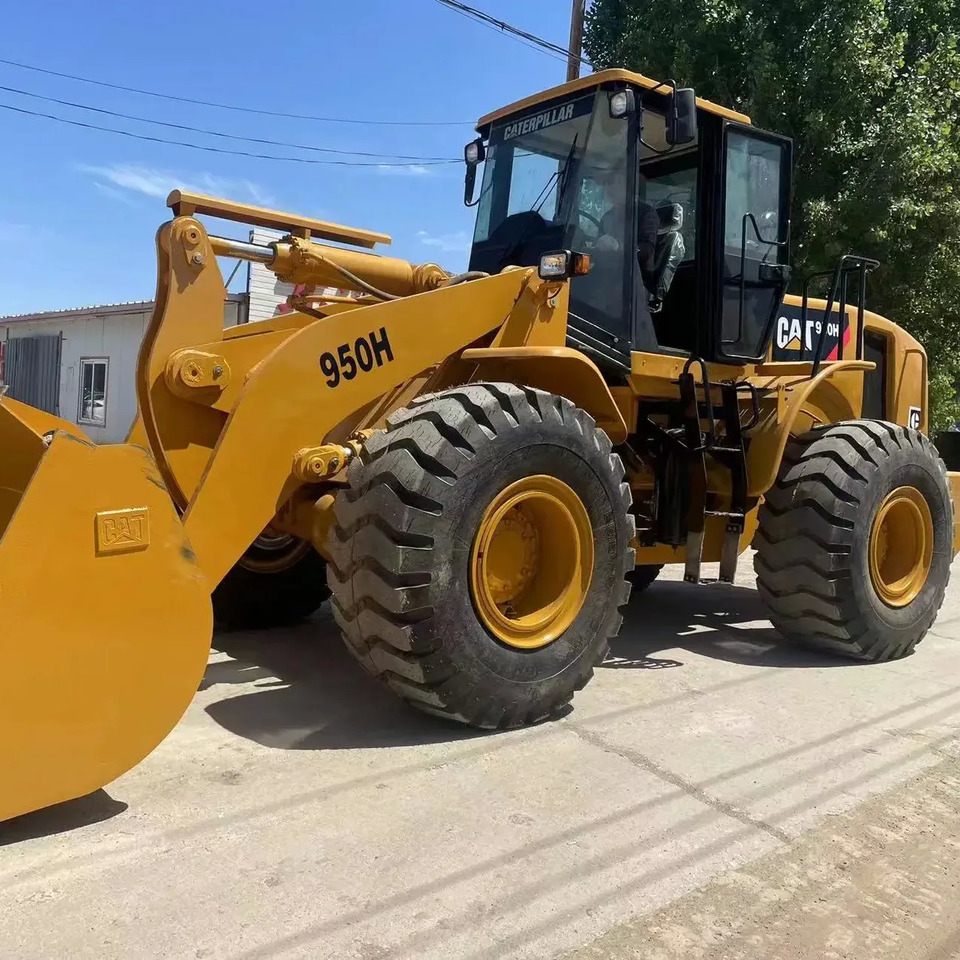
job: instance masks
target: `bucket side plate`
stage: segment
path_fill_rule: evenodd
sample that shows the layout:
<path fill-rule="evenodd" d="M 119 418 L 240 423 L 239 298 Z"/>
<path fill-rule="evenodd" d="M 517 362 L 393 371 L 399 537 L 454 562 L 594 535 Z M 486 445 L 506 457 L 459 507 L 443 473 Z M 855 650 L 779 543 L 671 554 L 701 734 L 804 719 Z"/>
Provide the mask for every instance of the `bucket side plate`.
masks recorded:
<path fill-rule="evenodd" d="M 59 431 L 41 455 L 0 541 L 0 646 L 5 680 L 0 709 L 0 820 L 90 793 L 112 781 L 148 755 L 176 725 L 199 686 L 206 665 L 212 631 L 211 595 L 152 457 L 145 449 L 130 445 L 96 447 L 87 440 Z M 35 432 L 26 430 L 16 439 L 6 436 L 4 441 L 35 447 Z"/>

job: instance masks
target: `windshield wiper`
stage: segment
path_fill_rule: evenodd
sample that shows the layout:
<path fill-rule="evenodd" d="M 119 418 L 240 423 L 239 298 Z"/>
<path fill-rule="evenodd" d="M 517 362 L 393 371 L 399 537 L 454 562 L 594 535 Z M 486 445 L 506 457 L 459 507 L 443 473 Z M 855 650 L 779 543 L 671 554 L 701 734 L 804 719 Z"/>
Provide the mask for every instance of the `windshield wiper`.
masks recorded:
<path fill-rule="evenodd" d="M 563 181 L 559 189 L 557 201 L 557 213 L 560 214 L 563 208 L 563 201 L 568 187 L 573 178 L 573 169 L 571 165 L 579 134 L 578 132 L 574 138 L 569 151 L 562 168 Z M 561 170 L 558 169 L 558 175 Z"/>

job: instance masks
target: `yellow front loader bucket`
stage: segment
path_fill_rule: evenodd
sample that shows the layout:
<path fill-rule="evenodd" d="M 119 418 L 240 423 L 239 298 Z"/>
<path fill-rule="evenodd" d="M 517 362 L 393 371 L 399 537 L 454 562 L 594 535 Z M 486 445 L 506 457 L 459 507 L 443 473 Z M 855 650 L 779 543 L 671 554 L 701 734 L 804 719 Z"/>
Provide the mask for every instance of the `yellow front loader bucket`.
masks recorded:
<path fill-rule="evenodd" d="M 131 768 L 155 748 L 179 720 L 202 680 L 212 632 L 210 592 L 152 457 L 146 450 L 130 444 L 96 447 L 72 424 L 4 397 L 0 401 L 0 658 L 3 690 L 0 694 L 0 820 L 93 792 Z"/>

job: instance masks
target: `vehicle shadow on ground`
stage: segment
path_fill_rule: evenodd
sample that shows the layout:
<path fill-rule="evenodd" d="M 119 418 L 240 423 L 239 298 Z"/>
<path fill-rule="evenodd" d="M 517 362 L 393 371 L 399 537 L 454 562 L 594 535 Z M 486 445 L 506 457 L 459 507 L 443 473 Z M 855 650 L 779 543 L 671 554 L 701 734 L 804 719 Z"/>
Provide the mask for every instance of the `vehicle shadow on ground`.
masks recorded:
<path fill-rule="evenodd" d="M 56 835 L 111 819 L 126 811 L 128 805 L 111 797 L 105 790 L 100 789 L 88 795 L 0 822 L 0 847 L 31 839 Z"/>
<path fill-rule="evenodd" d="M 758 592 L 750 587 L 718 583 L 698 586 L 676 581 L 661 581 L 631 599 L 620 634 L 611 644 L 610 655 L 604 664 L 605 668 L 663 669 L 685 665 L 682 652 L 749 666 L 785 668 L 863 666 L 862 662 L 797 645 L 787 640 L 771 626 Z"/>
<path fill-rule="evenodd" d="M 326 604 L 314 617 L 295 627 L 266 631 L 217 634 L 213 648 L 226 656 L 209 663 L 200 695 L 220 694 L 204 707 L 213 720 L 231 732 L 272 748 L 312 750 L 402 746 L 455 741 L 492 735 L 418 713 L 364 673 L 346 650 Z M 694 586 L 672 581 L 658 582 L 630 602 L 620 636 L 613 642 L 604 669 L 674 669 L 699 656 L 759 667 L 835 667 L 856 662 L 794 646 L 778 635 L 767 620 L 755 589 L 729 585 Z"/>
<path fill-rule="evenodd" d="M 272 748 L 316 750 L 367 747 L 391 747 L 463 740 L 484 736 L 484 732 L 418 713 L 365 673 L 348 652 L 326 604 L 310 619 L 294 627 L 265 631 L 224 633 L 215 635 L 212 647 L 231 658 L 210 662 L 200 691 L 223 689 L 223 696 L 204 708 L 214 720 L 228 730 Z M 237 685 L 254 686 L 252 691 L 235 694 L 229 688 Z"/>

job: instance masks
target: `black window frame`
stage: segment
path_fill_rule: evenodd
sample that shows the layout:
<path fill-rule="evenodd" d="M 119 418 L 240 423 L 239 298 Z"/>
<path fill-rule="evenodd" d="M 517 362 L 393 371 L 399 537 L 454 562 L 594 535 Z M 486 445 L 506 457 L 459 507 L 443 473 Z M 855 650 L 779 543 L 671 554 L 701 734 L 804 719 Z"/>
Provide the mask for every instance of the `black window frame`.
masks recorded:
<path fill-rule="evenodd" d="M 718 272 L 715 282 L 714 309 L 707 316 L 713 315 L 712 332 L 712 359 L 721 362 L 738 364 L 761 362 L 767 355 L 777 316 L 786 288 L 791 255 L 790 216 L 793 189 L 794 147 L 792 139 L 739 122 L 724 120 L 720 131 L 717 172 L 720 204 L 715 212 L 714 248 L 712 252 Z M 724 342 L 724 289 L 732 282 L 739 282 L 739 275 L 728 278 L 726 268 L 726 226 L 729 141 L 731 132 L 753 140 L 776 144 L 782 151 L 780 168 L 779 199 L 779 237 L 761 237 L 765 241 L 776 241 L 778 248 L 775 263 L 780 270 L 772 271 L 769 282 L 752 281 L 745 291 L 767 287 L 780 290 L 780 295 L 773 297 L 770 315 L 753 352 L 730 350 Z M 733 343 L 743 344 L 743 336 Z M 753 230 L 748 221 L 746 229 Z"/>

